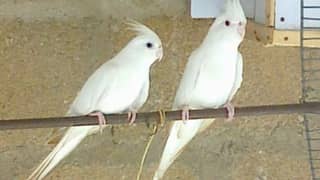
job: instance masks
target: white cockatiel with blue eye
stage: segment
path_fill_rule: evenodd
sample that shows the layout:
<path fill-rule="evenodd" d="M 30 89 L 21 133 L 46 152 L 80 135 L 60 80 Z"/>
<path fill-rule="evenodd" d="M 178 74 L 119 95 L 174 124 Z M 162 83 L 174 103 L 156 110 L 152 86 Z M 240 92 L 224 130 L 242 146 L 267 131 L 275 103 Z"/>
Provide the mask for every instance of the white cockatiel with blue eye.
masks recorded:
<path fill-rule="evenodd" d="M 183 121 L 174 122 L 172 127 L 164 149 L 158 169 L 156 170 L 153 180 L 161 179 L 166 171 L 183 150 L 184 147 L 191 141 L 194 136 L 207 128 L 215 119 L 199 120 L 192 120 L 188 121 L 189 115 L 189 109 L 216 108 L 227 107 L 229 120 L 231 120 L 234 114 L 234 108 L 230 102 L 242 83 L 242 57 L 238 50 L 238 48 L 244 37 L 245 33 L 246 19 L 239 0 L 226 0 L 224 11 L 216 19 L 211 26 L 207 35 L 200 46 L 192 52 L 187 64 L 174 101 L 173 110 L 182 109 L 182 117 Z"/>
<path fill-rule="evenodd" d="M 90 76 L 73 102 L 67 114 L 69 116 L 90 115 L 98 117 L 100 126 L 89 126 L 73 127 L 69 128 L 63 137 L 53 150 L 30 176 L 28 179 L 42 179 L 64 158 L 88 135 L 98 132 L 106 122 L 102 113 L 108 114 L 128 112 L 128 120 L 132 123 L 135 119 L 136 111 L 144 104 L 147 99 L 149 90 L 149 73 L 151 65 L 157 60 L 161 60 L 163 53 L 161 41 L 157 34 L 145 26 L 136 22 L 129 23 L 131 29 L 137 32 L 137 36 L 130 41 L 120 52 L 111 59 L 102 65 Z"/>

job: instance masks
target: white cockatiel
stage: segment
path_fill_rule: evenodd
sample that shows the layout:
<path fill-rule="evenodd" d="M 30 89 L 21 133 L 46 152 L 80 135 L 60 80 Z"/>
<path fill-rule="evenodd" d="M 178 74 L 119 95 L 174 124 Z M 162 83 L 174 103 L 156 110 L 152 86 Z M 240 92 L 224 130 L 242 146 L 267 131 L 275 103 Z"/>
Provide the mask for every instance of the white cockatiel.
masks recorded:
<path fill-rule="evenodd" d="M 201 132 L 207 128 L 215 119 L 201 120 L 193 120 L 187 121 L 189 114 L 189 109 L 215 108 L 226 107 L 228 111 L 229 120 L 233 118 L 234 109 L 230 102 L 242 83 L 242 56 L 237 50 L 244 37 L 245 31 L 246 19 L 239 0 L 226 0 L 224 11 L 216 19 L 211 26 L 207 35 L 201 44 L 190 56 L 174 100 L 173 109 L 182 109 L 182 117 L 183 121 L 174 122 L 165 146 L 158 169 L 156 170 L 153 180 L 161 179 L 166 171 L 183 150 L 183 149 L 192 139 L 196 134 Z"/>
<path fill-rule="evenodd" d="M 130 41 L 117 55 L 102 65 L 89 77 L 67 112 L 67 116 L 91 115 L 98 116 L 100 126 L 89 126 L 73 127 L 69 128 L 63 137 L 53 150 L 30 176 L 28 179 L 42 179 L 64 158 L 88 135 L 98 132 L 101 127 L 106 121 L 102 113 L 108 114 L 128 112 L 128 118 L 131 122 L 135 120 L 135 112 L 144 104 L 147 99 L 149 90 L 149 73 L 151 65 L 157 60 L 161 60 L 163 53 L 161 41 L 157 34 L 145 26 L 136 22 L 128 23 L 133 31 L 137 32 L 137 36 Z"/>

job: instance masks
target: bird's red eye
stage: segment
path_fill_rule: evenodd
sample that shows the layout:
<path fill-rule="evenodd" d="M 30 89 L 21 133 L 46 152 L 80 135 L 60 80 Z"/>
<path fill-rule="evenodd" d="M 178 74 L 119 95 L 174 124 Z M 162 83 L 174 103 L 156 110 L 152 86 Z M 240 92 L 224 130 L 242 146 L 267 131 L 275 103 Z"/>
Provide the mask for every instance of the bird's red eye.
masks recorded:
<path fill-rule="evenodd" d="M 229 26 L 230 25 L 230 21 L 226 20 L 225 23 L 226 26 Z"/>

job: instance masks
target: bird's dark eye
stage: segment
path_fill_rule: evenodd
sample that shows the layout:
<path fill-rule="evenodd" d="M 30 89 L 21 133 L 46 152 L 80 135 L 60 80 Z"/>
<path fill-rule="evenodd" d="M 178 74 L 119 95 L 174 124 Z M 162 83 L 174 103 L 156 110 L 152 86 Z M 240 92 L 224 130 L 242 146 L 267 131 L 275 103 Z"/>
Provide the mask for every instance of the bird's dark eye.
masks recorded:
<path fill-rule="evenodd" d="M 230 25 L 230 21 L 226 20 L 225 23 L 226 26 L 229 26 Z"/>
<path fill-rule="evenodd" d="M 152 48 L 153 46 L 153 44 L 149 42 L 147 43 L 146 44 L 147 48 Z"/>

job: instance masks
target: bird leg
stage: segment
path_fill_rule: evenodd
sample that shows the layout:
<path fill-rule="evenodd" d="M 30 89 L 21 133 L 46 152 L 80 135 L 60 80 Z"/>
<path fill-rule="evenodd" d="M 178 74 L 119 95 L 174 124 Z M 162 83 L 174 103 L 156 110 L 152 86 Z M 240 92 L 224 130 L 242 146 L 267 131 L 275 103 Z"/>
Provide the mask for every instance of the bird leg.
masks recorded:
<path fill-rule="evenodd" d="M 138 114 L 134 111 L 130 111 L 129 113 L 128 111 L 128 117 L 129 125 L 131 125 L 135 122 L 136 118 L 136 114 Z"/>
<path fill-rule="evenodd" d="M 183 123 L 185 123 L 187 119 L 188 121 L 189 119 L 189 108 L 186 106 L 184 106 L 182 110 L 181 116 L 182 114 L 182 119 Z"/>
<path fill-rule="evenodd" d="M 235 108 L 234 107 L 231 103 L 232 102 L 228 102 L 222 107 L 225 107 L 227 111 L 227 118 L 228 116 L 227 121 L 229 122 L 233 120 L 235 112 Z"/>
<path fill-rule="evenodd" d="M 94 113 L 90 113 L 89 116 L 97 116 L 98 118 L 99 126 L 99 130 L 101 134 L 103 130 L 103 129 L 106 124 L 106 120 L 103 114 L 104 113 L 98 112 L 92 112 Z"/>

